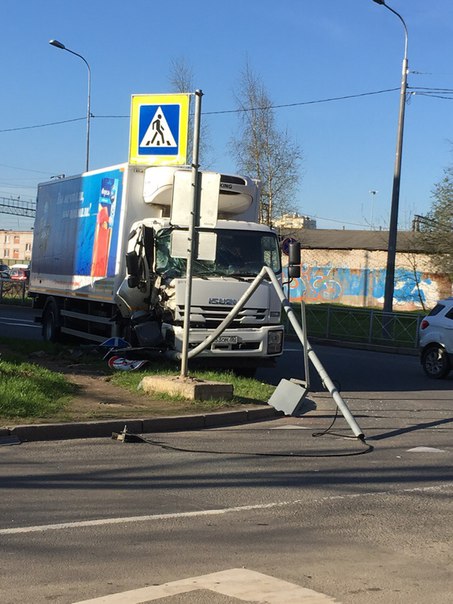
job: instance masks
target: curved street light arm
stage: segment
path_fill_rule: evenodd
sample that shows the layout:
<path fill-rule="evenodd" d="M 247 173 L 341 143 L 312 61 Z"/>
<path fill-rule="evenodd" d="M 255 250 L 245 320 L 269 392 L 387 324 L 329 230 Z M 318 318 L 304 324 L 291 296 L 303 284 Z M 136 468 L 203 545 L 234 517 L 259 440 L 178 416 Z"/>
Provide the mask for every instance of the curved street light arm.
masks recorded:
<path fill-rule="evenodd" d="M 87 172 L 89 169 L 89 161 L 90 139 L 90 132 L 91 110 L 91 71 L 90 66 L 86 59 L 80 54 L 68 48 L 63 44 L 57 40 L 52 39 L 48 43 L 58 48 L 64 50 L 80 58 L 85 64 L 87 68 L 88 72 L 88 79 L 87 102 L 87 114 L 86 121 L 87 125 L 86 134 L 86 164 L 85 168 Z"/>

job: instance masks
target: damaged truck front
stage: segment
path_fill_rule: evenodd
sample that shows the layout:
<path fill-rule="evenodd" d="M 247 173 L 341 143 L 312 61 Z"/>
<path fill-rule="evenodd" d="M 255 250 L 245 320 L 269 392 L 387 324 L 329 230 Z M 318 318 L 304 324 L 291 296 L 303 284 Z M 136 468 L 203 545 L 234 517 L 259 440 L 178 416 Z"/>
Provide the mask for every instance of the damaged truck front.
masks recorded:
<path fill-rule="evenodd" d="M 174 236 L 182 229 L 170 219 L 175 173 L 182 169 L 163 167 L 141 168 L 123 165 L 39 185 L 30 288 L 35 308 L 41 309 L 44 338 L 54 341 L 66 334 L 97 342 L 116 336 L 122 336 L 134 346 L 157 348 L 168 353 L 181 353 L 186 294 L 186 259 L 174 253 Z M 251 180 L 241 176 L 220 175 L 218 214 L 213 228 L 199 228 L 200 238 L 209 233 L 215 240 L 214 254 L 207 260 L 197 253 L 193 260 L 190 317 L 189 347 L 194 348 L 212 334 L 236 304 L 264 265 L 269 266 L 277 276 L 281 275 L 280 251 L 276 233 L 257 222 L 259 187 Z M 231 323 L 199 356 L 222 361 L 228 367 L 251 368 L 267 364 L 281 354 L 283 345 L 283 329 L 280 323 L 280 302 L 270 282 L 263 280 Z"/>

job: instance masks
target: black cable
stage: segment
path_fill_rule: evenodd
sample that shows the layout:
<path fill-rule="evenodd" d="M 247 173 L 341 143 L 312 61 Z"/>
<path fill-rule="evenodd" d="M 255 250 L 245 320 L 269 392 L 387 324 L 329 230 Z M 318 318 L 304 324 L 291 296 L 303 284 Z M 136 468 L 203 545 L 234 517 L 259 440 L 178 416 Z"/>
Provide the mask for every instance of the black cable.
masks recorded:
<path fill-rule="evenodd" d="M 306 458 L 342 457 L 356 456 L 371 452 L 375 448 L 363 440 L 359 439 L 368 448 L 356 452 L 348 453 L 324 454 L 279 453 L 267 453 L 249 452 L 227 451 L 196 449 L 190 449 L 182 447 L 178 447 L 157 441 L 145 438 L 139 435 L 125 432 L 125 441 L 132 442 L 126 437 L 131 437 L 133 442 L 140 442 L 163 448 L 161 449 L 180 452 L 204 454 L 217 455 L 230 455 L 241 456 L 264 457 Z M 343 438 L 353 438 L 337 435 Z"/>
<path fill-rule="evenodd" d="M 311 437 L 318 437 L 323 436 L 329 433 L 335 422 L 338 416 L 338 408 L 336 405 L 335 413 L 334 417 L 330 425 L 324 430 L 320 432 L 314 432 Z"/>
<path fill-rule="evenodd" d="M 215 115 L 237 113 L 242 113 L 252 111 L 266 110 L 293 107 L 313 104 L 317 104 L 351 99 L 396 91 L 400 88 L 390 88 L 381 90 L 355 94 L 327 98 L 301 102 L 297 102 L 285 104 L 273 104 L 263 107 L 256 107 L 242 108 L 230 110 L 225 110 L 202 112 L 203 115 Z M 70 119 L 34 125 L 10 128 L 0 129 L 0 133 L 17 131 L 38 128 L 63 124 L 79 121 L 86 120 L 86 116 Z M 91 114 L 91 117 L 95 119 L 105 118 L 109 119 L 122 118 L 120 119 L 130 118 L 130 115 L 99 115 Z"/>

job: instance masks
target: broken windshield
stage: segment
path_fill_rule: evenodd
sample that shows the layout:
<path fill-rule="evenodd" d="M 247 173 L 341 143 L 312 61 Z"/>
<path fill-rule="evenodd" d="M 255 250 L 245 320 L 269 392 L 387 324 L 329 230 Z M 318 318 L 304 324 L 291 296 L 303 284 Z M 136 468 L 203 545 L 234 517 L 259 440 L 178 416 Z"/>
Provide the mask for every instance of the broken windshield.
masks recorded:
<path fill-rule="evenodd" d="M 216 276 L 255 277 L 264 265 L 269 267 L 278 275 L 281 271 L 280 252 L 276 235 L 272 233 L 260 231 L 252 231 L 219 229 L 214 231 L 217 237 L 215 261 L 193 259 L 193 276 L 205 277 Z M 186 260 L 179 258 L 170 258 L 170 248 L 171 230 L 164 230 L 156 238 L 156 272 L 166 278 L 173 278 L 184 277 L 186 272 Z"/>

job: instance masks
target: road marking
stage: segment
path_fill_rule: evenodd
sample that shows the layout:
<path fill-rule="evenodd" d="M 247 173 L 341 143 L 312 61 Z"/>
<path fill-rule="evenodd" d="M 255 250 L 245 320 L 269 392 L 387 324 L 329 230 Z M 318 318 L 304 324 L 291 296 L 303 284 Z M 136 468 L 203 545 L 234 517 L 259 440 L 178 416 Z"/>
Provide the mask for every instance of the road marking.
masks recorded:
<path fill-rule="evenodd" d="M 30 322 L 32 321 L 26 320 L 15 319 L 8 317 L 4 317 L 0 316 L 0 322 L 8 325 L 24 327 L 31 327 L 40 328 L 41 326 L 36 324 L 35 322 Z"/>
<path fill-rule="evenodd" d="M 326 595 L 301 586 L 254 571 L 246 569 L 230 569 L 228 570 L 167 583 L 157 586 L 151 586 L 82 601 L 73 604 L 139 604 L 199 590 L 207 590 L 243 601 L 267 604 L 342 604 L 337 600 Z"/>
<path fill-rule="evenodd" d="M 0 529 L 0 535 L 10 535 L 37 532 L 98 526 L 166 520 L 221 515 L 231 513 L 270 509 L 295 505 L 306 505 L 306 500 L 299 499 L 290 501 L 275 502 L 234 507 L 162 514 L 126 517 L 108 518 L 43 525 Z M 320 504 L 335 500 L 346 500 L 365 497 L 375 497 L 379 495 L 392 495 L 400 493 L 408 493 L 436 491 L 453 488 L 453 483 L 446 483 L 427 487 L 417 487 L 388 491 L 370 492 L 329 496 L 314 499 L 310 503 Z"/>
<path fill-rule="evenodd" d="M 428 453 L 445 453 L 445 451 L 437 448 L 422 446 L 417 446 L 419 447 L 412 448 L 407 450 L 407 452 Z"/>

